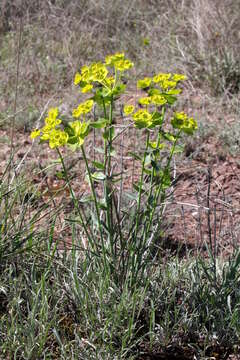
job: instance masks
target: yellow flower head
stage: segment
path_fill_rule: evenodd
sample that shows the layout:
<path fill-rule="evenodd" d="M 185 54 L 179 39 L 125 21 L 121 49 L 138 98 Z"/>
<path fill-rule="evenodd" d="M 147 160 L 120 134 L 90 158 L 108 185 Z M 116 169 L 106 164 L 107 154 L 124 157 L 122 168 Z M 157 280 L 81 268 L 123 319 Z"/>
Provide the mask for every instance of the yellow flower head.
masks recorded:
<path fill-rule="evenodd" d="M 184 122 L 186 122 L 188 118 L 187 116 L 188 115 L 183 112 L 175 112 L 174 115 L 174 124 L 175 126 L 173 127 L 179 128 L 183 126 Z"/>
<path fill-rule="evenodd" d="M 159 73 L 153 77 L 153 81 L 156 83 L 162 82 L 170 79 L 171 77 L 171 73 Z"/>
<path fill-rule="evenodd" d="M 167 101 L 163 96 L 155 94 L 156 95 L 151 96 L 151 103 L 155 105 L 159 105 L 159 106 L 163 105 L 167 103 Z"/>
<path fill-rule="evenodd" d="M 171 121 L 173 128 L 181 130 L 185 133 L 189 135 L 192 135 L 195 130 L 197 130 L 197 121 L 192 118 L 188 118 L 188 116 L 183 112 L 175 112 L 173 117 Z"/>
<path fill-rule="evenodd" d="M 48 117 L 51 119 L 55 120 L 57 118 L 58 114 L 58 109 L 57 107 L 55 108 L 50 108 L 48 112 Z"/>
<path fill-rule="evenodd" d="M 139 110 L 133 114 L 133 119 L 136 127 L 140 129 L 149 127 L 152 123 L 152 116 L 148 111 L 144 109 L 141 109 Z"/>
<path fill-rule="evenodd" d="M 145 79 L 139 80 L 138 79 L 137 86 L 138 88 L 143 89 L 147 88 L 151 85 L 152 79 L 148 77 L 143 78 Z"/>
<path fill-rule="evenodd" d="M 120 61 L 118 60 L 123 60 L 125 58 L 125 54 L 123 53 L 115 53 L 114 55 L 110 55 L 106 56 L 105 61 L 106 65 L 110 66 L 114 66 L 115 62 Z"/>
<path fill-rule="evenodd" d="M 77 147 L 83 145 L 85 137 L 88 135 L 89 131 L 89 122 L 82 122 L 78 120 L 69 123 L 70 127 L 72 128 L 73 134 L 71 134 L 71 136 L 69 140 L 69 143 L 73 145 L 76 145 Z"/>
<path fill-rule="evenodd" d="M 83 103 L 82 104 L 82 110 L 83 114 L 85 114 L 89 113 L 92 109 L 94 102 L 91 98 L 90 100 L 88 100 Z"/>
<path fill-rule="evenodd" d="M 134 106 L 132 105 L 125 105 L 123 110 L 125 115 L 127 116 L 131 114 L 132 114 L 132 113 L 134 110 Z"/>
<path fill-rule="evenodd" d="M 89 124 L 88 122 L 74 121 L 69 123 L 71 127 L 74 131 L 74 136 L 78 137 L 79 136 L 85 136 L 88 130 Z"/>
<path fill-rule="evenodd" d="M 100 83 L 106 78 L 108 74 L 108 70 L 107 70 L 106 66 L 101 63 L 97 63 L 99 64 L 94 64 L 90 69 L 90 79 L 93 81 L 100 82 Z"/>
<path fill-rule="evenodd" d="M 140 98 L 138 102 L 140 103 L 138 104 L 144 105 L 148 105 L 152 103 L 152 98 L 150 97 L 142 97 L 144 98 Z"/>
<path fill-rule="evenodd" d="M 81 69 L 81 81 L 85 82 L 89 82 L 90 70 L 90 68 L 88 66 L 84 65 Z"/>
<path fill-rule="evenodd" d="M 127 59 L 122 59 L 124 60 L 121 60 L 114 62 L 114 65 L 115 69 L 121 71 L 121 72 L 129 69 L 134 66 L 133 62 L 131 62 L 131 61 Z"/>
<path fill-rule="evenodd" d="M 90 92 L 92 90 L 93 86 L 92 84 L 89 84 L 85 85 L 85 86 L 81 88 L 81 92 L 84 93 Z"/>
<path fill-rule="evenodd" d="M 79 105 L 77 108 L 73 109 L 72 114 L 73 117 L 76 118 L 80 117 L 82 113 L 82 107 Z"/>
<path fill-rule="evenodd" d="M 74 81 L 74 85 L 78 85 L 82 80 L 82 77 L 80 73 L 78 71 L 75 75 Z"/>
<path fill-rule="evenodd" d="M 40 139 L 43 140 L 48 140 L 50 136 L 51 135 L 49 135 L 54 128 L 55 127 L 53 127 L 50 125 L 45 125 L 41 130 L 41 135 Z"/>
<path fill-rule="evenodd" d="M 45 119 L 45 124 L 50 127 L 53 128 L 54 128 L 61 123 L 61 120 L 60 119 L 56 119 L 52 117 L 48 117 L 46 118 Z"/>
<path fill-rule="evenodd" d="M 169 80 L 164 80 L 159 83 L 159 84 L 164 91 L 165 91 L 169 89 L 174 89 L 176 87 L 177 83 L 177 82 Z"/>
<path fill-rule="evenodd" d="M 30 135 L 31 140 L 32 139 L 34 139 L 39 136 L 40 136 L 40 132 L 41 134 L 40 130 L 36 129 L 32 131 Z"/>
<path fill-rule="evenodd" d="M 187 123 L 186 121 L 182 129 L 187 135 L 192 135 L 198 128 L 196 120 L 192 118 L 188 118 L 188 119 Z"/>
<path fill-rule="evenodd" d="M 148 111 L 144 109 L 142 109 L 138 110 L 135 114 L 134 112 L 133 119 L 135 120 L 139 119 L 149 121 L 151 120 L 152 116 Z"/>
<path fill-rule="evenodd" d="M 176 82 L 183 81 L 187 79 L 186 75 L 180 74 L 175 74 L 172 76 L 172 80 Z"/>
<path fill-rule="evenodd" d="M 63 146 L 67 143 L 68 139 L 68 134 L 65 132 L 61 130 L 57 129 L 53 129 L 49 135 L 49 147 L 52 149 L 58 147 Z"/>
<path fill-rule="evenodd" d="M 112 88 L 113 85 L 115 81 L 115 78 L 112 76 L 105 78 L 105 83 L 107 87 Z"/>
<path fill-rule="evenodd" d="M 79 104 L 79 106 L 75 109 L 73 109 L 72 116 L 75 118 L 79 118 L 82 114 L 86 114 L 90 112 L 93 106 L 94 102 L 91 98 L 90 100 L 87 100 L 83 103 Z"/>

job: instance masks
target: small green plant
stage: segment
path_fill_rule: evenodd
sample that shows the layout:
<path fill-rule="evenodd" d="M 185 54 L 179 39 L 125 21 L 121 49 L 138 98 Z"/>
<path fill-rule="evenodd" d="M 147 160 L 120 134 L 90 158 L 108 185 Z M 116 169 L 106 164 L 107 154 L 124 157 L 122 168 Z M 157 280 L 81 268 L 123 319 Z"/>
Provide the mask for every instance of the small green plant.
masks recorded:
<path fill-rule="evenodd" d="M 124 53 L 116 53 L 105 58 L 105 63 L 98 62 L 81 68 L 75 75 L 74 84 L 79 87 L 82 93 L 90 95 L 88 99 L 78 105 L 72 112 L 72 120 L 64 123 L 59 119 L 58 108 L 50 108 L 43 127 L 35 130 L 31 133 L 31 138 L 40 137 L 41 142 L 48 141 L 50 149 L 55 149 L 59 156 L 67 184 L 78 214 L 78 220 L 83 229 L 88 240 L 88 248 L 85 253 L 95 254 L 96 264 L 106 276 L 113 276 L 119 286 L 123 285 L 127 279 L 133 287 L 142 276 L 145 271 L 155 241 L 160 231 L 165 198 L 167 190 L 171 185 L 171 164 L 174 154 L 182 150 L 178 144 L 183 134 L 192 135 L 198 127 L 196 121 L 182 112 L 172 112 L 171 108 L 175 103 L 181 91 L 180 85 L 186 77 L 180 74 L 170 74 L 160 73 L 151 78 L 138 79 L 137 86 L 141 93 L 145 92 L 146 96 L 139 98 L 139 109 L 131 104 L 125 104 L 123 108 L 126 128 L 133 124 L 139 132 L 145 131 L 145 144 L 143 153 L 130 153 L 139 163 L 140 174 L 131 195 L 133 210 L 121 208 L 121 195 L 117 197 L 122 187 L 123 173 L 115 171 L 112 162 L 113 157 L 117 156 L 114 144 L 121 133 L 115 131 L 116 114 L 115 109 L 115 104 L 120 95 L 125 92 L 126 86 L 123 81 L 123 74 L 133 67 L 133 63 L 125 57 Z M 88 204 L 93 203 L 94 211 L 86 218 L 74 193 L 61 150 L 62 146 L 67 146 L 73 151 L 80 150 L 85 164 L 87 178 L 90 186 L 91 194 L 88 200 Z M 100 132 L 103 142 L 102 157 L 97 161 L 88 157 L 85 148 L 85 142 L 92 129 Z M 93 108 L 98 110 L 101 115 L 96 122 L 91 119 L 91 112 Z M 97 193 L 95 186 L 96 182 L 102 184 L 102 191 Z M 130 124 L 125 119 L 130 119 Z"/>

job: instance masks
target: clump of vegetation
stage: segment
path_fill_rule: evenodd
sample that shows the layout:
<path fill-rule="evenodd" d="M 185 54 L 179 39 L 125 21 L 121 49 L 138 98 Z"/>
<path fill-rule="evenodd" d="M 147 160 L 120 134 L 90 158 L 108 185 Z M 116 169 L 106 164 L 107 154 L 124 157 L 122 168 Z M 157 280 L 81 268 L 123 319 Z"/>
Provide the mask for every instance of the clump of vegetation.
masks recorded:
<path fill-rule="evenodd" d="M 143 130 L 147 133 L 143 153 L 135 153 L 131 154 L 140 164 L 140 177 L 133 185 L 135 190 L 131 193 L 132 203 L 130 212 L 126 218 L 128 208 L 122 209 L 122 191 L 124 179 L 124 164 L 122 160 L 122 169 L 113 170 L 112 159 L 120 156 L 114 149 L 115 140 L 129 128 L 129 124 L 124 119 L 124 125 L 115 132 L 116 122 L 115 103 L 118 97 L 125 92 L 126 85 L 122 81 L 123 74 L 133 67 L 133 63 L 125 57 L 124 53 L 116 53 L 105 58 L 105 63 L 98 62 L 81 68 L 81 72 L 76 73 L 74 81 L 75 85 L 79 86 L 82 93 L 90 95 L 88 99 L 78 105 L 72 112 L 73 121 L 68 121 L 63 124 L 58 115 L 58 108 L 50 108 L 43 127 L 35 130 L 30 134 L 32 138 L 40 137 L 40 141 L 48 141 L 50 148 L 57 150 L 63 169 L 64 177 L 66 181 L 75 206 L 79 220 L 89 244 L 88 251 L 98 254 L 97 260 L 103 273 L 119 278 L 118 286 L 130 281 L 131 287 L 140 280 L 149 260 L 149 256 L 160 231 L 166 193 L 171 184 L 171 163 L 174 154 L 180 150 L 178 143 L 183 133 L 192 135 L 197 128 L 197 122 L 183 112 L 173 112 L 171 119 L 167 119 L 167 114 L 181 92 L 180 83 L 187 78 L 182 74 L 159 73 L 151 78 L 145 78 L 137 82 L 138 88 L 145 91 L 147 96 L 139 98 L 138 102 L 141 108 L 136 110 L 133 105 L 125 104 L 123 110 L 126 116 L 131 116 L 134 125 L 139 131 Z M 66 144 L 73 151 L 80 149 L 86 168 L 86 175 L 90 185 L 91 191 L 86 203 L 88 208 L 94 203 L 94 211 L 88 212 L 87 218 L 84 217 L 72 188 L 61 151 Z M 91 129 L 100 131 L 103 142 L 103 148 L 98 151 L 104 155 L 97 161 L 86 156 L 85 142 Z M 93 107 L 104 115 L 94 121 L 90 115 Z M 103 186 L 100 195 L 96 193 L 96 182 Z M 144 180 L 144 174 L 150 177 L 148 184 Z M 172 132 L 168 128 L 168 123 L 172 124 Z M 161 152 L 165 149 L 164 160 Z M 94 173 L 89 169 L 95 169 Z"/>

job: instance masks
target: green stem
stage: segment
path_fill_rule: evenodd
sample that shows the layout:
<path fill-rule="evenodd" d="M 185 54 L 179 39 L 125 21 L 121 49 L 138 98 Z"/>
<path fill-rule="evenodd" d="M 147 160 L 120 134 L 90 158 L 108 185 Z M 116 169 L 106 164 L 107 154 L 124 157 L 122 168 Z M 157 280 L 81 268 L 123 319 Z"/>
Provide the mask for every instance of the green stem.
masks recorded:
<path fill-rule="evenodd" d="M 107 185 L 108 179 L 108 167 L 107 169 L 108 161 L 108 138 L 107 140 L 105 136 L 104 139 L 104 174 L 106 177 L 106 179 L 104 181 L 104 192 L 105 202 L 107 207 L 106 214 L 106 218 L 108 233 L 108 238 L 111 245 L 111 235 L 110 237 L 111 229 L 111 221 L 109 203 L 109 198 L 108 183 Z M 104 98 L 102 98 L 104 114 L 105 119 L 107 119 L 107 114 L 106 107 L 105 103 Z M 106 125 L 105 130 L 106 133 L 109 128 L 108 125 Z"/>
<path fill-rule="evenodd" d="M 80 210 L 78 202 L 74 193 L 70 182 L 65 164 L 61 153 L 59 149 L 60 148 L 56 148 L 58 155 L 59 155 L 62 166 L 64 173 L 65 179 L 69 189 L 72 199 L 74 203 L 75 208 L 77 209 L 80 220 L 88 240 L 92 247 L 94 248 L 93 246 L 93 242 L 88 230 L 84 221 L 83 216 Z"/>
<path fill-rule="evenodd" d="M 94 187 L 92 176 L 92 175 L 89 168 L 88 162 L 84 148 L 83 144 L 82 146 L 81 144 L 81 149 L 82 153 L 85 163 L 89 179 L 90 183 L 91 190 L 94 200 L 95 207 L 97 216 L 98 225 L 100 233 L 101 242 L 104 259 L 104 264 L 106 270 L 107 268 L 106 252 L 103 235 L 101 222 L 100 217 L 99 206 L 97 200 L 96 193 Z"/>
<path fill-rule="evenodd" d="M 154 169 L 153 167 L 152 167 L 150 183 L 149 193 L 148 196 L 148 200 L 149 200 L 152 194 L 153 186 Z M 161 137 L 161 133 L 162 125 L 161 125 L 158 132 L 157 143 L 156 149 L 158 149 L 160 144 Z M 164 120 L 165 111 L 165 107 L 163 107 L 162 110 L 162 124 Z M 157 156 L 156 155 L 154 159 L 156 163 L 157 160 Z"/>
<path fill-rule="evenodd" d="M 113 112 L 113 97 L 111 97 L 110 107 L 109 114 L 109 130 L 108 153 L 108 166 L 107 168 L 108 176 L 110 176 L 111 164 L 111 159 L 112 141 L 112 134 Z"/>
<path fill-rule="evenodd" d="M 104 138 L 104 172 L 106 175 L 107 156 L 107 140 L 105 136 Z M 103 97 L 102 99 L 103 105 L 104 114 L 104 118 L 107 119 L 107 114 L 105 102 Z M 107 130 L 108 126 L 106 125 L 105 131 Z"/>
<path fill-rule="evenodd" d="M 137 235 L 138 231 L 139 223 L 140 210 L 141 202 L 142 191 L 143 181 L 144 171 L 146 158 L 147 152 L 147 150 L 149 146 L 149 140 L 150 134 L 149 130 L 147 130 L 147 134 L 146 145 L 144 153 L 144 157 L 143 157 L 141 174 L 139 187 L 138 194 L 137 212 L 136 219 L 135 232 L 134 236 L 134 240 L 136 240 Z"/>
<path fill-rule="evenodd" d="M 112 254 L 113 252 L 113 214 L 112 193 L 112 187 L 110 182 L 111 168 L 111 161 L 112 141 L 112 136 L 113 116 L 113 97 L 111 97 L 110 107 L 109 112 L 109 129 L 108 150 L 108 155 L 107 176 L 107 188 L 106 186 L 107 192 L 108 203 L 107 207 L 109 208 L 109 232 L 110 242 L 112 250 Z"/>
<path fill-rule="evenodd" d="M 144 242 L 146 241 L 148 234 L 150 230 L 155 212 L 160 194 L 162 193 L 163 192 L 163 197 L 164 195 L 165 197 L 165 190 L 164 193 L 163 190 L 163 180 L 166 173 L 169 169 L 172 159 L 176 145 L 181 133 L 181 131 L 180 129 L 178 133 L 176 136 L 175 140 L 171 149 L 170 155 L 168 159 L 168 161 L 166 165 L 162 176 L 162 180 L 161 183 L 156 192 L 156 194 L 154 198 L 153 208 L 151 214 L 149 218 L 149 222 L 145 233 Z"/>

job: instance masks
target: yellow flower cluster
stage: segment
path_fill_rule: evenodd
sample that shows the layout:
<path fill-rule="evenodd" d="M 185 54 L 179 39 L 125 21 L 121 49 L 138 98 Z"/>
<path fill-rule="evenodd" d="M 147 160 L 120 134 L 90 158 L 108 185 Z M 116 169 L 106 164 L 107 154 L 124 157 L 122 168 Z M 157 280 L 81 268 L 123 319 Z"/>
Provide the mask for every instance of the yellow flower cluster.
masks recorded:
<path fill-rule="evenodd" d="M 149 128 L 152 124 L 152 114 L 146 110 L 145 109 L 141 109 L 139 110 L 133 114 L 133 120 L 135 124 L 135 128 L 136 127 L 140 129 L 145 128 Z"/>
<path fill-rule="evenodd" d="M 134 65 L 130 60 L 126 59 L 125 58 L 125 54 L 123 53 L 116 53 L 113 55 L 109 55 L 105 58 L 105 62 L 107 66 L 113 67 L 117 70 L 121 72 L 128 70 L 134 66 Z"/>
<path fill-rule="evenodd" d="M 88 135 L 89 131 L 89 122 L 74 121 L 69 123 L 69 127 L 68 130 L 70 135 L 69 142 L 71 144 L 72 144 L 77 147 L 83 145 L 85 137 Z"/>
<path fill-rule="evenodd" d="M 190 118 L 183 112 L 175 112 L 173 117 L 171 121 L 173 128 L 181 130 L 185 133 L 189 135 L 192 135 L 197 128 L 197 124 L 196 120 L 190 117 Z"/>
<path fill-rule="evenodd" d="M 74 79 L 74 84 L 76 85 L 80 85 L 82 93 L 86 93 L 92 90 L 93 86 L 92 82 L 96 82 L 103 83 L 106 78 L 107 78 L 108 72 L 108 71 L 105 65 L 100 62 L 96 63 L 94 63 L 89 66 L 84 65 L 81 69 L 81 73 L 77 72 Z"/>
<path fill-rule="evenodd" d="M 115 83 L 115 79 L 112 75 L 108 76 L 109 72 L 106 66 L 114 67 L 116 71 L 122 72 L 131 68 L 133 64 L 130 60 L 126 59 L 124 53 L 115 53 L 117 54 L 107 56 L 105 59 L 105 63 L 98 62 L 94 63 L 89 66 L 84 65 L 81 69 L 81 71 L 76 73 L 74 80 L 74 84 L 80 86 L 82 93 L 86 93 L 92 91 L 94 83 L 98 83 L 104 86 L 109 89 L 112 89 Z"/>
<path fill-rule="evenodd" d="M 73 109 L 72 115 L 74 118 L 78 118 L 82 115 L 84 115 L 90 112 L 92 109 L 94 102 L 94 101 L 90 99 L 91 100 L 86 100 L 86 101 L 80 104 L 79 105 L 76 109 Z"/>
<path fill-rule="evenodd" d="M 137 87 L 141 89 L 145 89 L 149 87 L 151 85 L 152 79 L 148 77 L 143 78 L 145 79 L 139 80 L 138 79 L 137 86 Z"/>
<path fill-rule="evenodd" d="M 56 125 L 57 126 L 61 123 L 61 119 L 57 119 L 58 113 L 58 108 L 53 108 L 49 109 L 48 115 L 45 119 L 45 124 L 41 129 L 37 129 L 33 130 L 30 136 L 33 139 L 39 136 L 41 140 L 49 141 L 49 147 L 52 148 L 63 146 L 67 143 L 68 139 L 68 134 L 60 129 L 56 129 Z"/>
<path fill-rule="evenodd" d="M 49 147 L 52 149 L 58 147 L 63 146 L 67 143 L 68 139 L 68 134 L 65 132 L 59 129 L 53 129 L 49 135 Z"/>
<path fill-rule="evenodd" d="M 146 105 L 146 106 L 151 104 L 151 96 L 147 96 L 149 97 L 143 97 L 138 100 L 138 103 L 142 105 Z"/>
<path fill-rule="evenodd" d="M 161 106 L 167 103 L 167 101 L 162 95 L 154 94 L 154 95 L 146 97 L 140 98 L 138 102 L 142 105 L 148 105 L 152 104 L 154 105 Z"/>
<path fill-rule="evenodd" d="M 186 76 L 182 74 L 160 73 L 159 73 L 153 77 L 153 81 L 160 86 L 163 91 L 167 91 L 173 89 L 175 89 L 178 84 L 178 82 L 186 80 Z"/>
<path fill-rule="evenodd" d="M 183 81 L 187 79 L 186 75 L 180 74 L 175 74 L 172 76 L 172 80 L 176 82 Z"/>
<path fill-rule="evenodd" d="M 179 82 L 185 80 L 186 76 L 181 74 L 159 73 L 152 77 L 154 78 L 146 77 L 137 82 L 137 87 L 146 91 L 148 96 L 143 97 L 138 100 L 138 103 L 145 106 L 145 109 L 141 109 L 133 113 L 135 107 L 129 105 L 125 105 L 124 112 L 127 115 L 134 113 L 132 116 L 135 126 L 140 129 L 145 128 L 153 128 L 162 124 L 163 119 L 163 115 L 158 112 L 158 107 L 163 106 L 168 103 L 171 106 L 176 100 L 176 96 L 182 91 L 177 86 Z M 173 118 L 171 121 L 173 127 L 182 131 L 188 134 L 192 134 L 197 128 L 197 123 L 193 118 L 189 118 L 185 113 L 175 113 Z M 150 105 L 155 105 L 155 111 L 150 111 L 148 107 Z"/>
<path fill-rule="evenodd" d="M 186 76 L 181 74 L 161 73 L 156 74 L 153 78 L 146 77 L 142 80 L 138 80 L 137 85 L 138 88 L 143 89 L 143 90 L 148 88 L 151 86 L 152 82 L 158 85 L 164 92 L 173 89 L 175 89 L 179 82 L 182 81 L 186 80 Z"/>
<path fill-rule="evenodd" d="M 134 110 L 134 106 L 132 105 L 125 105 L 123 110 L 125 115 L 127 116 L 133 113 Z"/>
<path fill-rule="evenodd" d="M 123 53 L 116 53 L 113 55 L 109 55 L 105 57 L 105 61 L 106 65 L 111 66 L 113 67 L 115 63 L 119 61 L 124 60 L 125 56 L 125 54 Z"/>
<path fill-rule="evenodd" d="M 171 73 L 159 73 L 153 77 L 153 81 L 156 83 L 159 83 L 164 81 L 168 81 L 171 77 Z"/>

